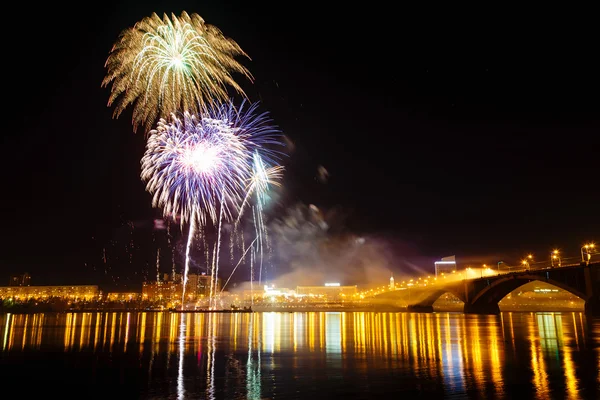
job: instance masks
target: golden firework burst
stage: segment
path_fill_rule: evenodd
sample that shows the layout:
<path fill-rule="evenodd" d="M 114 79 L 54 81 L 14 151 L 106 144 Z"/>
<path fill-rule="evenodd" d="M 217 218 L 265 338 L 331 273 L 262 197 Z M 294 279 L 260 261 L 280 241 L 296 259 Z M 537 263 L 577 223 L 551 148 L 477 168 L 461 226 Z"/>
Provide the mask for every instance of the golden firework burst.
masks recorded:
<path fill-rule="evenodd" d="M 103 87 L 112 83 L 108 106 L 115 105 L 114 114 L 115 119 L 131 104 L 133 108 L 132 123 L 135 131 L 141 125 L 148 132 L 156 121 L 177 112 L 186 111 L 193 113 L 200 112 L 207 105 L 226 100 L 229 96 L 227 90 L 228 86 L 233 87 L 238 93 L 245 95 L 242 89 L 233 78 L 233 73 L 240 73 L 252 82 L 252 76 L 244 66 L 235 59 L 239 56 L 250 58 L 234 40 L 225 37 L 219 29 L 206 23 L 198 14 L 188 15 L 185 11 L 179 16 L 163 14 L 162 19 L 155 13 L 122 32 L 112 49 L 106 62 L 107 73 L 102 83 Z"/>

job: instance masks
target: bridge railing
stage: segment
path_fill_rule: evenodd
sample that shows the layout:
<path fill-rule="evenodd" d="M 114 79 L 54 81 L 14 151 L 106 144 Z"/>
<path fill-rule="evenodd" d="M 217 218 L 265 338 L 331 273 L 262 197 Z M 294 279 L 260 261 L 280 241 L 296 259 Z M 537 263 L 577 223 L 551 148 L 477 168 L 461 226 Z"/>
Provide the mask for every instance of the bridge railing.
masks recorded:
<path fill-rule="evenodd" d="M 499 268 L 496 269 L 497 274 L 504 274 L 516 272 L 521 272 L 526 270 L 526 267 L 522 265 L 515 266 L 511 266 L 506 264 L 502 264 Z"/>
<path fill-rule="evenodd" d="M 564 258 L 553 262 L 546 262 L 538 264 L 533 264 L 530 269 L 535 270 L 540 269 L 555 268 L 572 266 L 576 266 L 581 264 L 581 257 L 570 257 L 568 258 Z"/>

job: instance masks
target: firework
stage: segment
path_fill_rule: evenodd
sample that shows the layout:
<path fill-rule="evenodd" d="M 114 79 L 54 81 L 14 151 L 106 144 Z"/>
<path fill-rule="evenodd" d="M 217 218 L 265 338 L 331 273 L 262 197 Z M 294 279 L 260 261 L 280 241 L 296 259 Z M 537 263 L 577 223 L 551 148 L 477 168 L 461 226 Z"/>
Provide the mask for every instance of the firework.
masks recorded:
<path fill-rule="evenodd" d="M 268 191 L 271 185 L 280 186 L 279 180 L 282 178 L 283 171 L 283 167 L 278 165 L 272 166 L 267 166 L 257 151 L 253 156 L 253 174 L 248 189 L 248 195 L 256 194 L 256 201 L 253 207 L 253 219 L 256 236 L 258 240 L 256 250 L 260 255 L 259 272 L 258 277 L 259 285 L 262 285 L 262 275 L 265 249 L 269 249 L 269 241 L 268 232 L 264 220 L 264 209 L 267 203 L 267 199 Z"/>
<path fill-rule="evenodd" d="M 161 118 L 156 129 L 150 132 L 145 153 L 142 159 L 142 178 L 146 183 L 146 188 L 153 196 L 153 206 L 162 208 L 165 215 L 180 216 L 182 224 L 190 223 L 184 273 L 184 289 L 187 282 L 191 245 L 196 231 L 204 232 L 204 227 L 210 222 L 218 231 L 218 238 L 213 248 L 212 275 L 216 284 L 220 246 L 220 234 L 222 221 L 232 221 L 241 211 L 248 189 L 252 187 L 258 188 L 258 183 L 248 185 L 248 182 L 259 181 L 255 177 L 255 154 L 259 155 L 269 170 L 276 161 L 279 154 L 272 145 L 282 145 L 278 129 L 273 126 L 267 114 L 256 114 L 257 105 L 235 107 L 230 102 L 216 107 L 207 107 L 200 116 L 185 112 L 179 117 L 173 116 L 170 123 Z M 215 291 L 211 282 L 211 297 Z"/>
<path fill-rule="evenodd" d="M 160 281 L 160 248 L 161 247 L 157 248 L 156 266 L 156 270 L 157 276 L 156 274 L 157 281 L 157 285 Z"/>
<path fill-rule="evenodd" d="M 232 73 L 239 73 L 252 81 L 252 76 L 246 68 L 235 59 L 239 56 L 248 57 L 235 41 L 225 37 L 219 29 L 206 23 L 199 15 L 183 12 L 180 17 L 164 14 L 162 19 L 155 13 L 122 32 L 112 49 L 106 62 L 107 73 L 101 86 L 112 84 L 108 105 L 115 104 L 114 116 L 118 117 L 129 104 L 133 106 L 132 122 L 135 130 L 140 126 L 150 129 L 159 118 L 166 118 L 181 110 L 187 110 L 192 113 L 199 113 L 208 105 L 228 99 L 227 87 L 231 85 L 240 95 L 245 93 L 233 78 Z"/>
<path fill-rule="evenodd" d="M 253 154 L 252 175 L 248 181 L 246 192 L 246 196 L 242 204 L 239 216 L 243 216 L 243 211 L 249 200 L 252 195 L 256 194 L 257 203 L 262 209 L 266 204 L 268 191 L 271 185 L 279 187 L 281 186 L 280 180 L 282 180 L 284 168 L 279 165 L 269 166 L 265 164 L 258 151 Z M 235 222 L 239 222 L 239 219 Z"/>
<path fill-rule="evenodd" d="M 142 167 L 141 178 L 147 182 L 146 189 L 153 194 L 153 206 L 162 208 L 165 216 L 180 216 L 185 225 L 193 215 L 197 217 L 203 226 L 209 218 L 213 223 L 217 222 L 221 202 L 224 208 L 224 218 L 229 221 L 239 210 L 247 190 L 255 188 L 261 181 L 253 176 L 253 161 L 255 153 L 260 153 L 261 160 L 269 165 L 277 161 L 279 152 L 273 149 L 272 145 L 283 145 L 279 140 L 280 133 L 272 124 L 266 113 L 256 114 L 257 104 L 245 108 L 245 101 L 237 110 L 232 103 L 205 110 L 205 116 L 201 117 L 186 112 L 180 117 L 172 117 L 170 123 L 161 118 L 156 130 L 151 131 L 147 142 L 146 151 L 141 161 Z M 270 166 L 265 172 L 281 170 Z"/>
<path fill-rule="evenodd" d="M 254 265 L 253 260 L 259 259 L 259 272 L 258 276 L 259 286 L 262 282 L 262 276 L 264 256 L 265 249 L 270 250 L 268 232 L 264 219 L 264 209 L 267 204 L 270 186 L 275 186 L 280 187 L 284 168 L 279 165 L 270 165 L 265 162 L 257 150 L 253 155 L 252 170 L 252 174 L 246 186 L 246 195 L 242 203 L 238 217 L 234 225 L 234 236 L 238 235 L 238 227 L 242 216 L 246 207 L 250 202 L 250 198 L 254 195 L 256 200 L 252 207 L 252 221 L 254 226 L 255 238 L 246 250 L 243 236 L 243 229 L 239 234 L 241 239 L 242 253 L 242 257 L 230 275 L 233 275 L 238 266 L 245 258 L 246 253 L 251 249 L 250 258 L 251 289 L 253 287 L 254 275 Z M 232 240 L 230 250 L 233 258 L 233 246 L 234 240 Z"/>

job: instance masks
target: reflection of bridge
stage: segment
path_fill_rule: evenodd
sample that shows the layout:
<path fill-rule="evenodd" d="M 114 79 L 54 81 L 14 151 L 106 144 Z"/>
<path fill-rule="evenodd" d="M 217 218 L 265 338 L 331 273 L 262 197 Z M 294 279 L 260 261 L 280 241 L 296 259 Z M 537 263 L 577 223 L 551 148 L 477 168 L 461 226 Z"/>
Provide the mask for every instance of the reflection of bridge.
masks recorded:
<path fill-rule="evenodd" d="M 437 283 L 425 286 L 414 286 L 404 290 L 390 291 L 377 296 L 378 301 L 402 301 L 407 303 L 409 310 L 428 312 L 433 312 L 433 303 L 445 293 L 452 293 L 465 303 L 464 308 L 464 313 L 483 314 L 499 314 L 498 302 L 508 294 L 519 287 L 531 281 L 541 281 L 546 282 L 571 293 L 585 301 L 585 310 L 593 315 L 600 315 L 600 262 L 586 264 L 571 266 L 564 266 L 555 268 L 533 269 L 473 279 L 468 279 L 446 283 Z"/>

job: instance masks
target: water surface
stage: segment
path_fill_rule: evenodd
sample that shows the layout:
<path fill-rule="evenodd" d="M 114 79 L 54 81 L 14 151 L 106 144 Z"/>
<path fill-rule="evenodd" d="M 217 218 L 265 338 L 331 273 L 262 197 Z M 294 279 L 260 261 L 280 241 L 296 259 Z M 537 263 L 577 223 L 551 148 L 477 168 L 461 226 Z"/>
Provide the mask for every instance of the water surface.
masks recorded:
<path fill-rule="evenodd" d="M 162 312 L 110 312 L 53 314 L 0 315 L 0 376 L 9 386 L 22 389 L 25 397 L 37 395 L 66 398 L 143 398 L 270 399 L 274 398 L 349 399 L 379 398 L 389 395 L 465 398 L 596 398 L 600 384 L 600 319 L 586 320 L 584 313 L 503 313 L 498 316 L 479 316 L 450 313 L 421 314 L 414 313 L 334 312 L 223 314 L 186 314 Z"/>

